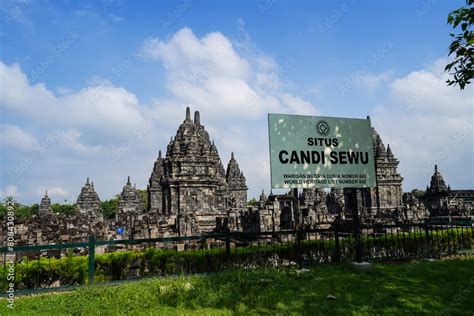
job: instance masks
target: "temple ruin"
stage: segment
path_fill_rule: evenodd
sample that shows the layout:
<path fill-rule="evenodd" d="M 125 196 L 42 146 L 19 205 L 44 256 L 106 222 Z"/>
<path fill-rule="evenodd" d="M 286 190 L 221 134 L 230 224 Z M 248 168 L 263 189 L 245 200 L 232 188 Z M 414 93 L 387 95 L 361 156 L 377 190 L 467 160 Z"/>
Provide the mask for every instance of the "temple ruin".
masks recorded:
<path fill-rule="evenodd" d="M 284 194 L 266 194 L 263 190 L 256 204 L 248 204 L 246 179 L 233 152 L 225 169 L 216 145 L 201 122 L 200 114 L 197 110 L 191 120 L 191 109 L 187 108 L 184 120 L 167 146 L 165 155 L 160 151 L 151 171 L 146 192 L 147 202 L 128 178 L 119 196 L 118 209 L 114 219 L 104 219 L 101 200 L 88 177 L 78 196 L 73 215 L 57 214 L 53 212 L 50 198 L 47 191 L 40 202 L 38 215 L 16 221 L 16 239 L 19 245 L 30 245 L 86 241 L 89 235 L 94 235 L 99 239 L 131 239 L 198 235 L 226 230 L 247 232 L 276 231 L 295 228 L 297 224 L 312 228 L 327 226 L 337 220 L 350 222 L 352 214 L 348 204 L 348 190 L 332 188 L 329 192 L 322 189 L 302 189 L 296 199 L 291 191 Z M 367 223 L 421 222 L 430 216 L 450 220 L 452 216 L 473 216 L 474 190 L 451 190 L 442 177 L 437 166 L 424 195 L 420 199 L 409 193 L 403 193 L 402 186 L 403 179 L 398 170 L 399 162 L 389 145 L 385 146 L 379 134 L 373 129 L 373 146 L 376 169 L 377 187 L 357 189 L 357 199 L 361 220 Z M 5 220 L 1 228 L 5 230 Z"/>

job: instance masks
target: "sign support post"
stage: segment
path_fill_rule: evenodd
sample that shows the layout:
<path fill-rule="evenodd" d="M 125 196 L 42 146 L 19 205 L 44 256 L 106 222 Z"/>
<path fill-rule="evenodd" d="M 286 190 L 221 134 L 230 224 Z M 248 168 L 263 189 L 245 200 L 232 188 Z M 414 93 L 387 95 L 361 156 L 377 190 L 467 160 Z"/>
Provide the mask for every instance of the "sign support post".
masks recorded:
<path fill-rule="evenodd" d="M 301 215 L 299 211 L 298 191 L 298 188 L 295 188 L 291 191 L 293 191 L 293 216 L 295 223 L 295 227 L 298 227 L 301 221 L 300 219 Z"/>
<path fill-rule="evenodd" d="M 352 211 L 352 216 L 354 232 L 355 244 L 355 248 L 356 262 L 360 263 L 361 261 L 362 263 L 362 249 L 361 238 L 360 225 L 358 205 L 357 194 L 357 189 L 355 188 L 351 188 L 350 191 L 350 200 L 349 204 Z"/>

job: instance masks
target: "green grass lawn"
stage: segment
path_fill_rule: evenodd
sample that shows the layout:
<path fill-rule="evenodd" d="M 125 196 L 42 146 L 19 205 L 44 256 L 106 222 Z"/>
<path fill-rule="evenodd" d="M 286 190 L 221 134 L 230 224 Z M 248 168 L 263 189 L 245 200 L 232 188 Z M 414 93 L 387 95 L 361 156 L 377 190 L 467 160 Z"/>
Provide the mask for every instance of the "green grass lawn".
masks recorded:
<path fill-rule="evenodd" d="M 375 264 L 370 271 L 361 271 L 349 265 L 321 265 L 312 267 L 308 272 L 299 272 L 294 269 L 277 269 L 235 270 L 212 275 L 157 278 L 125 283 L 114 286 L 95 286 L 58 294 L 47 294 L 16 298 L 13 314 L 20 315 L 200 315 L 262 314 L 281 315 L 314 315 L 415 314 L 474 315 L 474 259 L 429 262 L 409 263 Z M 6 302 L 4 298 L 0 302 L 0 311 L 2 315 L 10 314 L 6 307 Z M 327 295 L 333 295 L 337 299 L 328 299 Z"/>

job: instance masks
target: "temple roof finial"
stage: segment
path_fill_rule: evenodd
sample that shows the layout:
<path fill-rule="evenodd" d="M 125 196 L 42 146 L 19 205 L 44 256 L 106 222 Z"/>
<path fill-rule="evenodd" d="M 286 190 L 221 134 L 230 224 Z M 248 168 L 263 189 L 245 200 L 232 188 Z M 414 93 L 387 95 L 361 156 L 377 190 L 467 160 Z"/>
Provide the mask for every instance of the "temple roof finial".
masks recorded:
<path fill-rule="evenodd" d="M 200 126 L 200 115 L 199 111 L 195 111 L 194 116 L 194 123 L 196 126 Z"/>
<path fill-rule="evenodd" d="M 89 183 L 89 177 L 87 177 L 86 184 L 87 186 Z"/>
<path fill-rule="evenodd" d="M 234 152 L 231 152 L 231 160 L 232 160 L 236 159 L 234 157 Z"/>
<path fill-rule="evenodd" d="M 162 154 L 161 150 L 159 150 L 159 154 L 158 158 L 162 158 Z"/>
<path fill-rule="evenodd" d="M 188 107 L 186 107 L 186 116 L 185 121 L 188 122 L 191 120 L 190 112 L 190 108 Z"/>
<path fill-rule="evenodd" d="M 391 156 L 393 155 L 389 144 L 387 144 L 387 153 L 390 157 Z"/>
<path fill-rule="evenodd" d="M 127 183 L 127 185 L 130 185 L 131 184 L 130 180 L 130 176 L 128 176 Z"/>
<path fill-rule="evenodd" d="M 438 173 L 438 166 L 439 165 L 435 164 L 435 173 Z"/>
<path fill-rule="evenodd" d="M 45 190 L 45 197 L 48 197 L 48 192 L 49 191 Z"/>

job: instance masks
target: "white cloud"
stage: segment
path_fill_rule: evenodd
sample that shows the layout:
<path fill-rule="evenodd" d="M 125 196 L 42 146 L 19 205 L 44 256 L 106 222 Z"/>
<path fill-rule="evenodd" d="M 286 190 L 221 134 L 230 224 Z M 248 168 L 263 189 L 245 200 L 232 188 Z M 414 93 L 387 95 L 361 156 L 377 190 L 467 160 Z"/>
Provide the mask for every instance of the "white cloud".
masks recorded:
<path fill-rule="evenodd" d="M 72 129 L 66 130 L 60 132 L 57 136 L 57 142 L 65 148 L 72 150 L 76 153 L 84 155 L 91 154 L 96 154 L 100 152 L 100 151 L 104 149 L 104 145 L 91 145 L 84 143 L 80 141 L 81 132 L 77 130 Z"/>
<path fill-rule="evenodd" d="M 218 32 L 209 33 L 201 39 L 197 38 L 189 28 L 183 28 L 172 36 L 168 41 L 163 41 L 157 38 L 149 38 L 144 43 L 143 51 L 146 57 L 156 60 L 161 60 L 165 66 L 171 70 L 173 75 L 182 79 L 187 77 L 186 71 L 194 68 L 200 66 L 214 75 L 220 77 L 229 77 L 240 78 L 244 77 L 248 74 L 250 66 L 247 61 L 239 56 L 234 50 L 231 43 L 225 36 Z"/>
<path fill-rule="evenodd" d="M 468 86 L 466 90 L 461 92 L 458 88 L 446 86 L 446 81 L 449 76 L 440 69 L 436 69 L 431 64 L 428 69 L 424 69 L 412 72 L 405 77 L 394 80 L 391 85 L 391 91 L 393 95 L 399 102 L 406 112 L 413 110 L 426 111 L 427 113 L 446 114 L 453 113 L 453 109 L 460 111 L 465 111 L 472 110 L 474 96 L 472 92 L 472 86 Z M 441 66 L 437 61 L 433 65 Z"/>
<path fill-rule="evenodd" d="M 73 91 L 72 89 L 62 86 L 57 86 L 56 89 L 57 94 L 62 95 L 66 95 L 72 93 Z"/>
<path fill-rule="evenodd" d="M 230 156 L 230 152 L 234 151 L 237 159 L 246 176 L 249 189 L 249 196 L 258 196 L 261 189 L 269 187 L 268 143 L 266 125 L 266 113 L 271 112 L 303 114 L 318 114 L 316 107 L 309 102 L 286 91 L 281 77 L 294 63 L 294 58 L 287 57 L 281 66 L 271 57 L 255 49 L 247 32 L 243 29 L 244 25 L 242 20 L 237 22 L 245 38 L 243 43 L 235 43 L 220 33 L 214 32 L 199 38 L 189 28 L 184 28 L 167 39 L 150 38 L 145 41 L 142 48 L 142 55 L 163 64 L 166 76 L 166 86 L 171 94 L 170 100 L 156 100 L 153 106 L 162 113 L 160 123 L 175 128 L 177 123 L 184 119 L 183 104 L 201 112 L 201 121 L 216 141 L 222 160 L 226 164 Z M 237 53 L 237 47 L 242 48 L 246 53 Z M 176 111 L 177 106 L 181 111 Z"/>
<path fill-rule="evenodd" d="M 20 195 L 18 189 L 18 187 L 14 185 L 9 185 L 4 188 L 0 188 L 0 197 L 5 198 L 9 196 L 13 196 L 15 199 Z"/>
<path fill-rule="evenodd" d="M 205 112 L 209 113 L 215 119 L 227 115 L 238 118 L 257 118 L 268 112 L 285 111 L 296 113 L 301 110 L 307 112 L 315 108 L 310 103 L 289 94 L 282 89 L 278 65 L 271 57 L 260 53 L 251 55 L 245 58 L 238 54 L 232 42 L 222 34 L 218 32 L 210 33 L 199 39 L 189 28 L 183 28 L 168 39 L 149 38 L 143 43 L 142 54 L 146 57 L 163 63 L 166 72 L 167 80 L 166 85 L 176 100 L 191 104 Z"/>
<path fill-rule="evenodd" d="M 272 57 L 264 55 L 260 55 L 262 56 L 257 56 L 256 61 L 258 68 L 258 70 L 266 72 L 271 71 L 275 72 L 278 70 L 278 66 L 274 59 Z"/>
<path fill-rule="evenodd" d="M 119 146 L 144 125 L 150 115 L 150 109 L 145 105 L 141 104 L 136 96 L 123 88 L 114 86 L 109 82 L 104 82 L 78 90 L 69 90 L 64 94 L 57 94 L 50 90 L 43 84 L 30 84 L 29 80 L 18 64 L 7 65 L 0 61 L 0 109 L 9 115 L 2 118 L 1 137 L 2 162 L 1 180 L 21 189 L 22 195 L 27 203 L 38 202 L 37 188 L 43 188 L 46 183 L 58 183 L 64 191 L 53 189 L 51 196 L 53 200 L 69 194 L 68 198 L 72 201 L 80 190 L 84 176 L 89 175 L 104 185 L 97 190 L 107 198 L 120 191 L 120 177 L 115 175 L 140 173 L 144 175 L 149 172 L 146 167 L 136 161 L 147 148 L 154 156 L 158 148 L 153 142 L 160 138 L 155 125 L 147 134 L 133 139 L 126 152 L 117 163 L 109 167 L 107 164 L 115 149 Z M 12 120 L 34 129 L 33 135 L 14 124 L 9 124 Z M 11 150 L 3 150 L 8 147 L 24 151 L 29 150 L 27 155 Z M 142 183 L 146 184 L 146 178 L 142 176 Z M 54 196 L 55 191 L 59 196 Z"/>
<path fill-rule="evenodd" d="M 361 85 L 364 87 L 371 93 L 373 92 L 383 84 L 389 81 L 391 74 L 390 72 L 385 72 L 381 73 L 377 73 L 379 74 L 371 73 L 364 73 L 361 77 Z"/>
<path fill-rule="evenodd" d="M 249 196 L 257 196 L 262 188 L 268 188 L 268 149 L 267 141 L 266 112 L 282 112 L 300 114 L 313 114 L 318 111 L 311 103 L 286 91 L 281 75 L 292 65 L 293 60 L 281 67 L 272 57 L 251 50 L 251 46 L 247 45 L 246 55 L 238 52 L 233 42 L 221 33 L 215 32 L 198 37 L 186 27 L 166 39 L 150 38 L 144 41 L 141 54 L 149 60 L 162 63 L 165 71 L 165 80 L 163 84 L 169 93 L 165 96 L 159 95 L 147 105 L 141 103 L 137 96 L 124 88 L 116 86 L 106 78 L 91 76 L 86 86 L 78 91 L 58 86 L 53 92 L 44 84 L 32 84 L 18 64 L 6 65 L 0 61 L 0 79 L 2 86 L 0 93 L 0 107 L 41 132 L 35 135 L 42 149 L 24 157 L 8 154 L 5 161 L 7 167 L 1 175 L 24 192 L 28 192 L 27 202 L 37 202 L 47 188 L 53 201 L 62 201 L 64 197 L 73 202 L 88 175 L 94 180 L 101 199 L 107 199 L 120 191 L 126 180 L 126 175 L 131 175 L 138 187 L 145 188 L 159 149 L 165 152 L 170 137 L 174 135 L 177 127 L 183 120 L 186 105 L 201 112 L 201 120 L 215 141 L 225 165 L 233 150 L 245 174 L 250 188 Z M 59 130 L 50 144 L 45 142 L 51 131 Z M 28 137 L 24 137 L 23 143 L 27 144 Z"/>
<path fill-rule="evenodd" d="M 394 79 L 390 84 L 390 97 L 380 106 L 376 107 L 373 117 L 373 123 L 380 132 L 385 144 L 390 143 L 393 151 L 400 160 L 400 167 L 402 174 L 405 178 L 405 189 L 423 188 L 428 184 L 433 171 L 434 164 L 439 164 L 447 183 L 457 183 L 463 185 L 465 190 L 474 186 L 474 166 L 472 162 L 472 155 L 474 151 L 474 121 L 473 112 L 474 86 L 468 86 L 465 90 L 445 85 L 448 75 L 443 72 L 443 62 L 436 61 L 424 69 L 414 71 L 400 78 Z"/>
<path fill-rule="evenodd" d="M 53 186 L 51 187 L 46 186 L 42 187 L 38 187 L 35 191 L 35 195 L 39 198 L 43 197 L 46 191 L 48 192 L 48 196 L 53 196 L 56 198 L 60 198 L 69 197 L 70 193 L 64 188 L 59 186 Z"/>
<path fill-rule="evenodd" d="M 41 114 L 42 106 L 45 106 L 49 108 L 56 108 L 57 106 L 53 93 L 47 90 L 44 84 L 37 84 L 31 87 L 26 76 L 23 72 L 18 64 L 14 64 L 9 66 L 0 61 L 0 80 L 2 83 L 2 89 L 0 89 L 0 106 L 16 110 L 28 115 L 35 116 Z"/>
<path fill-rule="evenodd" d="M 60 96 L 56 95 L 43 84 L 31 85 L 18 64 L 9 66 L 0 61 L 0 82 L 2 82 L 2 89 L 0 89 L 0 106 L 35 120 L 36 124 L 51 124 L 69 126 L 82 127 L 105 133 L 110 136 L 121 135 L 143 123 L 144 117 L 137 98 L 135 95 L 122 88 L 104 84 L 86 88 L 76 92 Z"/>
<path fill-rule="evenodd" d="M 281 93 L 281 98 L 285 105 L 295 113 L 303 114 L 308 115 L 317 115 L 317 112 L 310 102 L 308 102 L 298 97 L 291 95 L 287 93 L 283 93 L 282 95 Z"/>
<path fill-rule="evenodd" d="M 7 124 L 0 124 L 0 145 L 24 151 L 31 151 L 39 149 L 39 142 L 34 136 L 15 125 Z"/>

